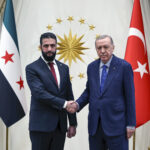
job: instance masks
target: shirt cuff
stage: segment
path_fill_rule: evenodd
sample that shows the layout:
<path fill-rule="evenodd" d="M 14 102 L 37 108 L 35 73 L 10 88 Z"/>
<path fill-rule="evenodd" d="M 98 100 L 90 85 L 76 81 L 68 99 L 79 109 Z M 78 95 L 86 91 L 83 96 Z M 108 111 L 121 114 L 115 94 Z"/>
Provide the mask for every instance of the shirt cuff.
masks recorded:
<path fill-rule="evenodd" d="M 134 130 L 135 128 L 135 126 L 128 126 L 125 128 Z"/>
<path fill-rule="evenodd" d="M 75 103 L 76 103 L 78 108 L 76 109 L 79 110 L 80 108 L 79 104 L 75 101 Z"/>
<path fill-rule="evenodd" d="M 63 106 L 64 110 L 67 106 L 67 102 L 66 100 Z"/>

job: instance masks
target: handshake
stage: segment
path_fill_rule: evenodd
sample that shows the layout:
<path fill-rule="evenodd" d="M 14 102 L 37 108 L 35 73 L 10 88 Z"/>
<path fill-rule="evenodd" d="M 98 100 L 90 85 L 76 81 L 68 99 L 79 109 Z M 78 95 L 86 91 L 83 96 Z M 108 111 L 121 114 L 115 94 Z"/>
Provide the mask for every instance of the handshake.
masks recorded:
<path fill-rule="evenodd" d="M 79 108 L 78 103 L 74 101 L 67 101 L 66 109 L 69 113 L 73 113 L 77 112 L 77 111 Z"/>

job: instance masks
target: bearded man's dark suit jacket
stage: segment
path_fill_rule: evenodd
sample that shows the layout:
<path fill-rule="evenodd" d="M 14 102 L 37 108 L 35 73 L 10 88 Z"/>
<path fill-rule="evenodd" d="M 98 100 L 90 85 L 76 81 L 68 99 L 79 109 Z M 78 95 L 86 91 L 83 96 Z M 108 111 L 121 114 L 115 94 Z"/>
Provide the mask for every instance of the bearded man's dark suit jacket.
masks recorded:
<path fill-rule="evenodd" d="M 87 77 L 88 77 L 87 81 L 86 88 L 82 94 L 77 101 L 79 105 L 79 111 L 87 104 L 89 103 L 88 127 L 89 135 L 94 135 L 96 132 L 99 120 L 100 120 L 102 128 L 103 128 L 104 132 L 107 136 L 116 136 L 124 134 L 126 131 L 126 127 L 129 126 L 135 126 L 136 124 L 135 107 L 135 94 L 133 77 L 133 73 L 131 65 L 124 60 L 120 59 L 113 55 L 112 61 L 111 61 L 108 74 L 105 83 L 102 93 L 100 93 L 100 72 L 99 74 L 100 68 L 99 70 L 101 60 L 99 59 L 89 64 L 87 71 Z"/>
<path fill-rule="evenodd" d="M 67 130 L 67 115 L 69 119 L 69 123 L 72 127 L 77 125 L 76 116 L 75 114 L 71 114 L 67 113 L 65 109 L 63 109 L 64 104 L 66 100 L 72 100 L 74 99 L 69 74 L 69 70 L 68 66 L 56 60 L 56 64 L 57 64 L 60 76 L 60 85 L 59 89 L 52 74 L 50 70 L 44 60 L 40 57 L 40 58 L 26 67 L 26 75 L 27 81 L 31 91 L 31 104 L 29 120 L 29 130 L 31 131 L 35 131 L 50 132 L 55 130 L 58 125 L 58 122 L 62 132 L 66 132 Z"/>

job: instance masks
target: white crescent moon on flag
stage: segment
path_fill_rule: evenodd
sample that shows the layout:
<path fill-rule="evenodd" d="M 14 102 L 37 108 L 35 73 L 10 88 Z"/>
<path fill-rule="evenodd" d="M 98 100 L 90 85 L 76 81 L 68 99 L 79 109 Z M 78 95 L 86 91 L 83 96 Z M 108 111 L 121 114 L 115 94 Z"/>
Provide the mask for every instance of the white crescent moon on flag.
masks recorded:
<path fill-rule="evenodd" d="M 132 36 L 136 36 L 142 40 L 144 47 L 145 49 L 146 47 L 145 39 L 142 32 L 136 28 L 130 28 L 129 32 L 129 36 L 128 37 Z"/>

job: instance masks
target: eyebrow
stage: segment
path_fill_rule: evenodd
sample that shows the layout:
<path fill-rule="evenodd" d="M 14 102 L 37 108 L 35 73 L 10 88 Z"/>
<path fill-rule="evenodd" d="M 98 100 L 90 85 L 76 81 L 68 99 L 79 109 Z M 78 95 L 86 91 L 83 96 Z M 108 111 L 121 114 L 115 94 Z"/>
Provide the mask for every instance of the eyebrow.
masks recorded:
<path fill-rule="evenodd" d="M 43 44 L 43 46 L 56 46 L 56 44 Z"/>

